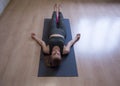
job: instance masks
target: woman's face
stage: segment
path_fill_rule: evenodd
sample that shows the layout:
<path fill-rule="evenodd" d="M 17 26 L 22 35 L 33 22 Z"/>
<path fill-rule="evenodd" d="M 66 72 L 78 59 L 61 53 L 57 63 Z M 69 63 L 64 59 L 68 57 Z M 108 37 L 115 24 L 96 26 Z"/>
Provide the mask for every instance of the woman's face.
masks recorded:
<path fill-rule="evenodd" d="M 61 58 L 61 55 L 59 50 L 56 49 L 52 51 L 52 55 L 53 59 L 55 57 Z"/>
<path fill-rule="evenodd" d="M 52 63 L 52 66 L 56 67 L 60 65 L 61 59 L 61 55 L 59 50 L 55 49 L 52 51 L 51 59 Z"/>

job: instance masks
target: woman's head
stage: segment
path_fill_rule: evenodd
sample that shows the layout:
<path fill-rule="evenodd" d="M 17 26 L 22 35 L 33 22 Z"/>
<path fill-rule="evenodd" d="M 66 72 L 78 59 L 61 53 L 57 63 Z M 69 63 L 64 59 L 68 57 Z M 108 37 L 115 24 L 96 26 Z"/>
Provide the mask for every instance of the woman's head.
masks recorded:
<path fill-rule="evenodd" d="M 60 49 L 55 48 L 57 49 L 53 49 L 51 55 L 51 65 L 55 67 L 59 66 L 61 62 L 61 54 L 59 50 Z"/>

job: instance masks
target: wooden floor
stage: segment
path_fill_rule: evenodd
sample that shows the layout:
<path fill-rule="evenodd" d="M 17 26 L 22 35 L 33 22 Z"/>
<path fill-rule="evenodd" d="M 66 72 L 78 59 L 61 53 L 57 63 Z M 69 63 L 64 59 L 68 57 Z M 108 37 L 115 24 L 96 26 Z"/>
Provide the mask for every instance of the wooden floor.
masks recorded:
<path fill-rule="evenodd" d="M 98 0 L 90 0 L 83 2 L 79 0 L 12 0 L 7 7 L 4 12 L 0 17 L 0 86 L 120 86 L 120 45 L 119 47 L 120 41 L 120 3 L 106 3 L 102 2 L 94 3 Z M 31 39 L 30 34 L 34 31 L 42 39 L 42 35 L 44 18 L 50 18 L 53 10 L 53 5 L 56 3 L 62 3 L 62 11 L 65 18 L 69 18 L 73 37 L 78 33 L 81 33 L 81 37 L 80 41 L 76 43 L 74 47 L 77 65 L 79 76 L 77 77 L 37 77 L 40 55 L 40 47 L 36 42 Z M 110 0 L 105 0 L 108 1 Z"/>

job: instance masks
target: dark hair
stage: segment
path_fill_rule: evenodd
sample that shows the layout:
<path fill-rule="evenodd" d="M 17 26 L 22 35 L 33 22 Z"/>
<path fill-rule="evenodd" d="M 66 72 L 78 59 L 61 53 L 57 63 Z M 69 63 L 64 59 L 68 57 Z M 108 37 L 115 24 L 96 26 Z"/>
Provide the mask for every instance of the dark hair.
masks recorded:
<path fill-rule="evenodd" d="M 61 60 L 60 58 L 53 58 L 55 59 L 51 59 L 51 67 L 56 67 L 60 66 Z"/>
<path fill-rule="evenodd" d="M 48 67 L 59 67 L 61 63 L 61 58 L 56 58 L 58 57 L 51 58 L 53 57 L 49 56 L 45 58 L 44 57 L 45 65 Z"/>

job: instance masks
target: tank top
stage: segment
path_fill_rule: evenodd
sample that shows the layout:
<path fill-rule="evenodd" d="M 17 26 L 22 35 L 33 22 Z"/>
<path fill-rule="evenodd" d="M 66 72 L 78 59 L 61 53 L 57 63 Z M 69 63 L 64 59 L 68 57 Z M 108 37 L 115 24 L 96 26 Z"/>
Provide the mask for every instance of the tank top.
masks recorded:
<path fill-rule="evenodd" d="M 49 42 L 50 54 L 51 55 L 53 47 L 55 46 L 59 46 L 61 55 L 62 55 L 63 51 L 64 43 L 65 40 L 61 37 L 51 37 L 49 40 Z"/>

